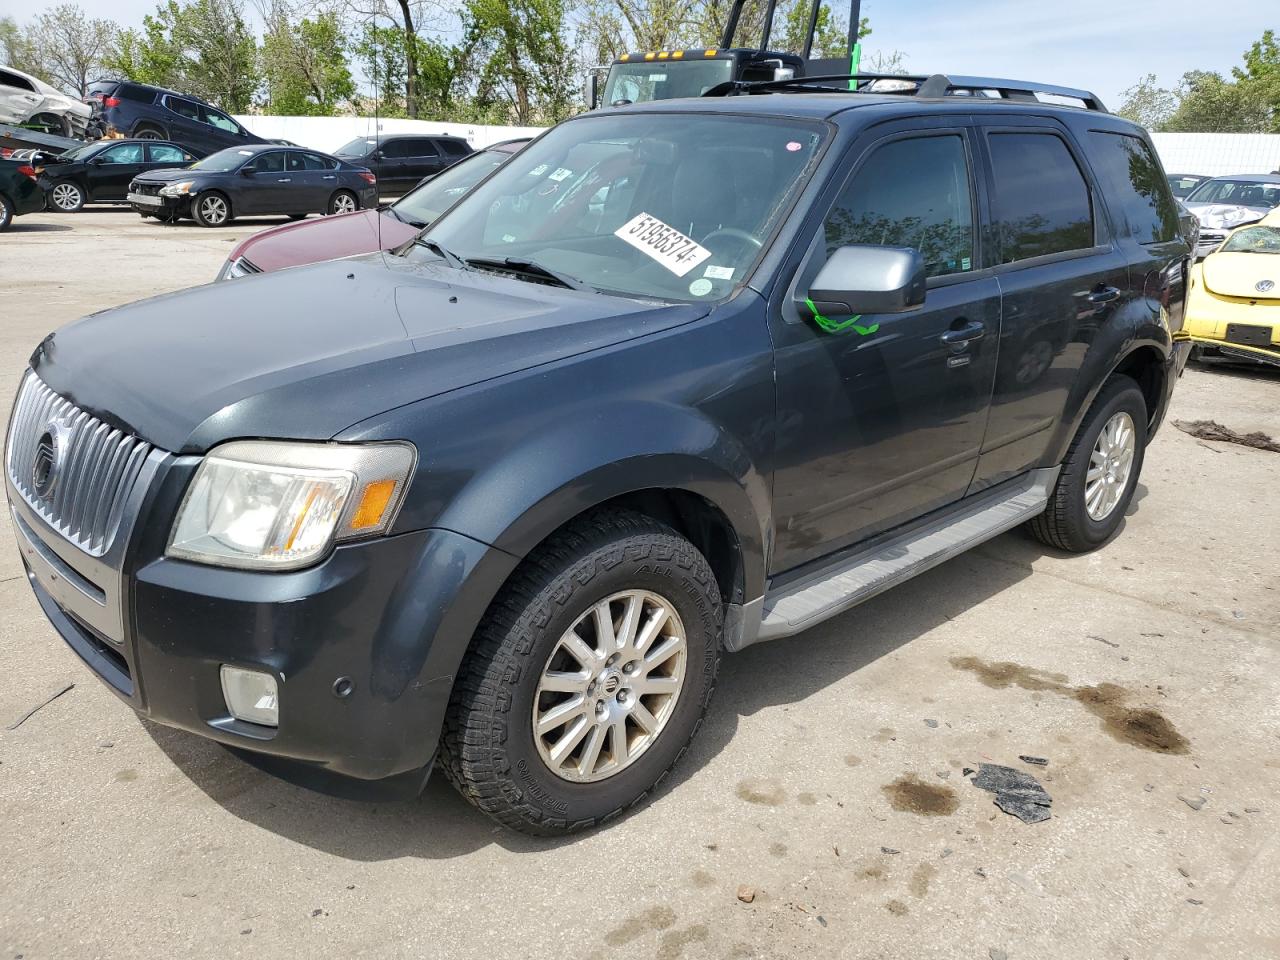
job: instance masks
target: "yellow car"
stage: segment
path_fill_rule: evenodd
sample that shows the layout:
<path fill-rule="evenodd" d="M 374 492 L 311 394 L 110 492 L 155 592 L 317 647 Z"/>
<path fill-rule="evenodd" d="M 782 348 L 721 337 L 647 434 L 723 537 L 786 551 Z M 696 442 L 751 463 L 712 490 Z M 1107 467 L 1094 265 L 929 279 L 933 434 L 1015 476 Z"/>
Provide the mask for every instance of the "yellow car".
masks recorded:
<path fill-rule="evenodd" d="M 1185 323 L 1179 338 L 1191 340 L 1195 346 L 1193 355 L 1214 356 L 1280 365 L 1280 211 L 1278 207 L 1259 222 L 1234 229 L 1216 250 L 1191 269 Z"/>

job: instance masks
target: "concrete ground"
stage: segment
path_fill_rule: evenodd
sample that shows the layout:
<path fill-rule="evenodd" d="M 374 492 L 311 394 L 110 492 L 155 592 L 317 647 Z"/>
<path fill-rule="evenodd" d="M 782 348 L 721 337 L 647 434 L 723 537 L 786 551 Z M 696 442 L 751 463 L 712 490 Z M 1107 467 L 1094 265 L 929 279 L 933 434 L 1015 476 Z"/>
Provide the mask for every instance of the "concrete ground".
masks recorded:
<path fill-rule="evenodd" d="M 1280 955 L 1280 455 L 1193 438 L 1166 424 L 1150 450 L 1137 498 L 1119 538 L 1091 556 L 1059 556 L 1013 532 L 802 636 L 727 657 L 709 719 L 685 762 L 653 802 L 603 831 L 559 841 L 534 841 L 495 827 L 435 778 L 420 801 L 387 806 L 338 801 L 272 780 L 202 739 L 142 723 L 89 673 L 46 624 L 24 579 L 8 528 L 0 539 L 0 957 L 421 957 L 488 960 L 531 957 L 778 958 L 1262 958 Z M 22 217 L 0 241 L 0 392 L 10 396 L 32 348 L 46 332 L 91 311 L 211 279 L 235 239 L 262 223 L 214 231 L 144 222 L 128 213 Z M 1280 435 L 1280 375 L 1190 368 L 1177 389 L 1172 416 Z M 1030 826 L 1003 813 L 961 773 L 988 761 L 1035 773 L 1052 796 L 1052 819 Z M 70 682 L 76 686 L 11 730 L 24 713 Z M 1020 754 L 1048 758 L 1044 768 L 1022 763 Z"/>

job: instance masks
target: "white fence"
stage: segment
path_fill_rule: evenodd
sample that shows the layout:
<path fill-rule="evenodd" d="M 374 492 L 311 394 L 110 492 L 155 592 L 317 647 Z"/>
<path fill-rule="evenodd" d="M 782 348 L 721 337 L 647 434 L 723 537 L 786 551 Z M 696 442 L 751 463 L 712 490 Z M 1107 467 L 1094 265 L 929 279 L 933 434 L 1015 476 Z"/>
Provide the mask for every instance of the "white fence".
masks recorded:
<path fill-rule="evenodd" d="M 297 144 L 330 153 L 356 137 L 372 137 L 376 132 L 383 135 L 412 133 L 417 134 L 461 136 L 478 150 L 499 141 L 520 137 L 536 136 L 543 128 L 476 125 L 417 120 L 367 117 L 321 117 L 242 115 L 235 118 L 254 134 L 269 139 L 285 139 Z"/>
<path fill-rule="evenodd" d="M 1156 133 L 1152 133 L 1153 139 L 1165 170 L 1170 173 L 1216 176 L 1267 173 L 1280 169 L 1280 134 Z"/>

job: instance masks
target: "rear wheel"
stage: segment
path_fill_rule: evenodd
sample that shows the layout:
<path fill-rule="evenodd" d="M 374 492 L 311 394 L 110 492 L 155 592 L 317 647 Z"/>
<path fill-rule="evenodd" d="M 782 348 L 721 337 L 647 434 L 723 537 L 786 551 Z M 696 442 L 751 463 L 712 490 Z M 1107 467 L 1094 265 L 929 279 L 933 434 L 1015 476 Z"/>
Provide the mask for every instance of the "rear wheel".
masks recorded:
<path fill-rule="evenodd" d="M 229 223 L 232 218 L 231 208 L 229 199 L 222 193 L 215 191 L 209 191 L 198 196 L 191 204 L 192 217 L 196 223 L 203 227 L 218 227 Z"/>
<path fill-rule="evenodd" d="M 13 207 L 10 201 L 4 194 L 0 194 L 0 232 L 7 230 L 11 225 L 13 217 Z"/>
<path fill-rule="evenodd" d="M 85 199 L 83 190 L 76 184 L 72 182 L 61 182 L 55 184 L 49 192 L 51 208 L 60 212 L 71 213 L 79 211 L 83 207 Z"/>
<path fill-rule="evenodd" d="M 670 528 L 634 512 L 609 512 L 586 516 L 560 531 L 528 558 L 501 593 L 479 628 L 455 683 L 441 744 L 441 761 L 448 777 L 469 801 L 497 821 L 525 833 L 550 836 L 595 826 L 643 800 L 682 756 L 705 715 L 719 664 L 723 608 L 716 580 L 703 555 Z"/>
<path fill-rule="evenodd" d="M 1099 394 L 1071 444 L 1045 512 L 1027 524 L 1031 533 L 1042 542 L 1067 552 L 1087 552 L 1105 543 L 1121 524 L 1139 478 L 1144 457 L 1148 416 L 1145 399 L 1136 381 L 1121 374 L 1112 378 Z"/>
<path fill-rule="evenodd" d="M 354 212 L 359 209 L 359 200 L 351 191 L 341 190 L 334 193 L 329 202 L 327 211 L 329 215 L 344 214 Z"/>
<path fill-rule="evenodd" d="M 137 129 L 133 135 L 135 139 L 150 140 L 161 140 L 166 139 L 164 132 L 155 127 L 144 126 Z"/>

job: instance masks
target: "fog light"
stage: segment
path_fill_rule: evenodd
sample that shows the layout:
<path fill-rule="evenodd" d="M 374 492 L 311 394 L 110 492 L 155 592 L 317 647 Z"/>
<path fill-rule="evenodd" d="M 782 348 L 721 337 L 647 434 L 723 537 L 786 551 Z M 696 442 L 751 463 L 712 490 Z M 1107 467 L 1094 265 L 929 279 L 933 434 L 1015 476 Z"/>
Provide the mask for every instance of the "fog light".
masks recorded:
<path fill-rule="evenodd" d="M 230 713 L 239 720 L 278 728 L 278 699 L 276 678 L 271 674 L 239 668 L 224 664 L 221 668 L 221 681 L 225 702 Z"/>

